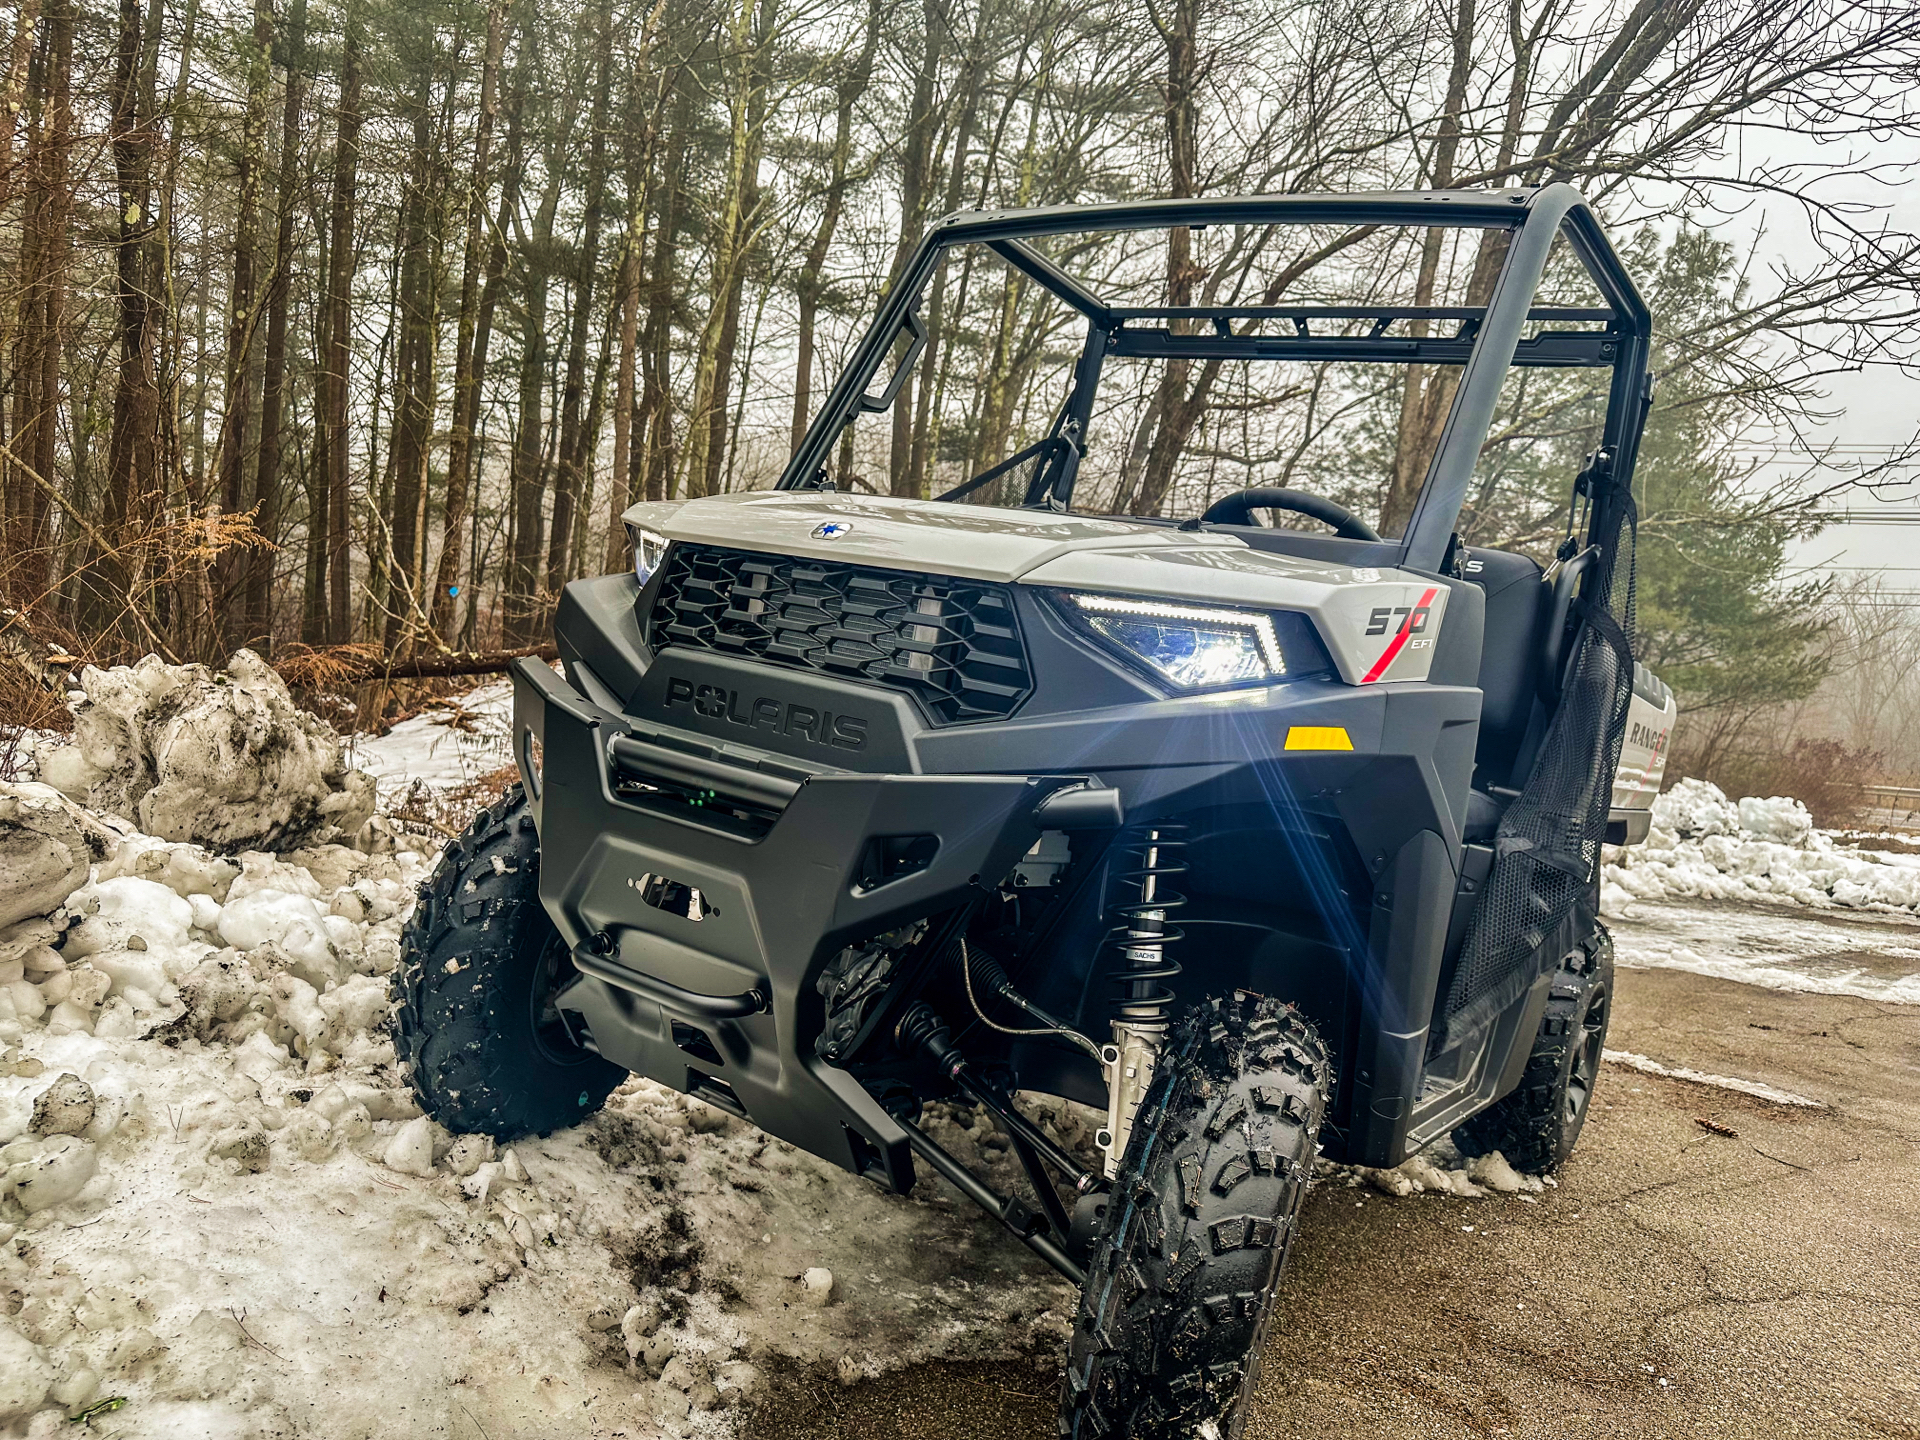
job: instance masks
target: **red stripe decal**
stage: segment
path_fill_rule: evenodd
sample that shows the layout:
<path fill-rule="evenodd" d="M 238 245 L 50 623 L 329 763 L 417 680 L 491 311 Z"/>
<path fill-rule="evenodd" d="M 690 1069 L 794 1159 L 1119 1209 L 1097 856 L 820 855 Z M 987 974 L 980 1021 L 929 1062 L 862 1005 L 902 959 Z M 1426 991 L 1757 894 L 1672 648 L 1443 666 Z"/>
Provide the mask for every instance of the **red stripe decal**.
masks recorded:
<path fill-rule="evenodd" d="M 1375 683 L 1390 666 L 1403 648 L 1410 634 L 1415 614 L 1427 609 L 1437 594 L 1437 587 L 1427 589 L 1415 608 L 1409 611 L 1400 628 L 1371 668 L 1363 677 L 1361 683 Z"/>
<path fill-rule="evenodd" d="M 1661 734 L 1640 774 L 1641 784 L 1635 788 L 1647 788 L 1647 784 L 1655 766 L 1659 759 L 1665 743 L 1670 735 L 1670 729 Z"/>

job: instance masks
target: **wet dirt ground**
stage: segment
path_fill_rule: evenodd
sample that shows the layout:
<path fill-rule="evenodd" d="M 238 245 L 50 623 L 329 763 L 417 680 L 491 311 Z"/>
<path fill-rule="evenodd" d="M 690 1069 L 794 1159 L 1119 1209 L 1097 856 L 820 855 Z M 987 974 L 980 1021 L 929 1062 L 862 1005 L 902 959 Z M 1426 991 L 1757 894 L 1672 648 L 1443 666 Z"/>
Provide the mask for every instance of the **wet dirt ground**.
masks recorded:
<path fill-rule="evenodd" d="M 1418 1195 L 1402 1200 L 1326 1183 L 1310 1194 L 1247 1434 L 1250 1440 L 1286 1437 L 1848 1437 L 1920 1440 L 1920 1008 L 1855 996 L 1785 993 L 1676 969 L 1622 970 L 1609 1046 L 1701 1072 L 1757 1080 L 1823 1102 L 1822 1110 L 1791 1109 L 1609 1063 L 1578 1153 L 1539 1202 Z M 929 1366 L 849 1388 L 790 1373 L 741 1428 L 748 1440 L 805 1435 L 827 1440 L 1021 1440 L 1055 1435 L 1056 1360 L 1039 1357 L 1003 1364 Z"/>

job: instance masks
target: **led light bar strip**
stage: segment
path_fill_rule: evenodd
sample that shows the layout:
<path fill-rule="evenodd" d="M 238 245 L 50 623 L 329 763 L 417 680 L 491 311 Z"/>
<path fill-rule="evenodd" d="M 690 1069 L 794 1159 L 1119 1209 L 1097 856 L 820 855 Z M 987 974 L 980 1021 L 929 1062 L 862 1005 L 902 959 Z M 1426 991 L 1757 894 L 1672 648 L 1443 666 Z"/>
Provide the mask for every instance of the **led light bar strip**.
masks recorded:
<path fill-rule="evenodd" d="M 1156 602 L 1138 601 L 1103 595 L 1075 593 L 1071 596 L 1077 605 L 1090 612 L 1195 623 L 1223 625 L 1253 630 L 1269 669 L 1276 674 L 1286 674 L 1284 658 L 1271 617 L 1258 612 L 1179 606 Z"/>

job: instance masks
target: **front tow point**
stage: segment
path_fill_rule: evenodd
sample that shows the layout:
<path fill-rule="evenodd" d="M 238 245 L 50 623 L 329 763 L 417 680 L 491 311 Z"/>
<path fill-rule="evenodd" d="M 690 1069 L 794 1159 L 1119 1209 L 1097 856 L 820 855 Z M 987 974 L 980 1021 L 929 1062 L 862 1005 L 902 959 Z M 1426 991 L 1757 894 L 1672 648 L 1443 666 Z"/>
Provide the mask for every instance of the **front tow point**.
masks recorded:
<path fill-rule="evenodd" d="M 1117 829 L 1123 822 L 1123 808 L 1119 791 L 1115 788 L 1082 783 L 1054 790 L 1037 804 L 1032 813 L 1032 823 L 1042 830 L 1071 831 Z"/>
<path fill-rule="evenodd" d="M 584 974 L 654 1002 L 672 1013 L 711 1020 L 740 1019 L 770 1010 L 767 987 L 763 984 L 736 995 L 710 995 L 692 992 L 640 972 L 627 969 L 611 960 L 618 943 L 604 930 L 593 934 L 571 951 L 574 964 Z"/>

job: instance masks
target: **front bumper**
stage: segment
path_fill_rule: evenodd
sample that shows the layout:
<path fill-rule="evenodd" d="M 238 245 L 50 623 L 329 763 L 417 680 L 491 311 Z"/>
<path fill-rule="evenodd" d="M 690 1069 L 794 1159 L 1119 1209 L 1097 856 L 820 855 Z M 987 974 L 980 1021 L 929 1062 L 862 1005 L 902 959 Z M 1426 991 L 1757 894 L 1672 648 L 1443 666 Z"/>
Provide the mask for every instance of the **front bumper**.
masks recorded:
<path fill-rule="evenodd" d="M 583 972 L 562 994 L 561 1008 L 583 1023 L 596 1049 L 618 1065 L 739 1112 L 769 1133 L 904 1190 L 913 1182 L 906 1134 L 854 1078 L 813 1053 L 824 1015 L 814 985 L 822 968 L 841 948 L 958 904 L 1005 875 L 1040 835 L 1035 806 L 1085 776 L 870 774 L 802 767 L 778 757 L 655 727 L 637 737 L 632 719 L 596 706 L 538 661 L 522 660 L 514 671 L 516 755 L 541 839 L 539 894 Z M 659 880 L 699 891 L 698 920 L 649 903 Z M 917 867 L 889 876 L 874 856 L 902 853 Z M 729 803 L 769 819 L 756 826 L 732 818 Z"/>

